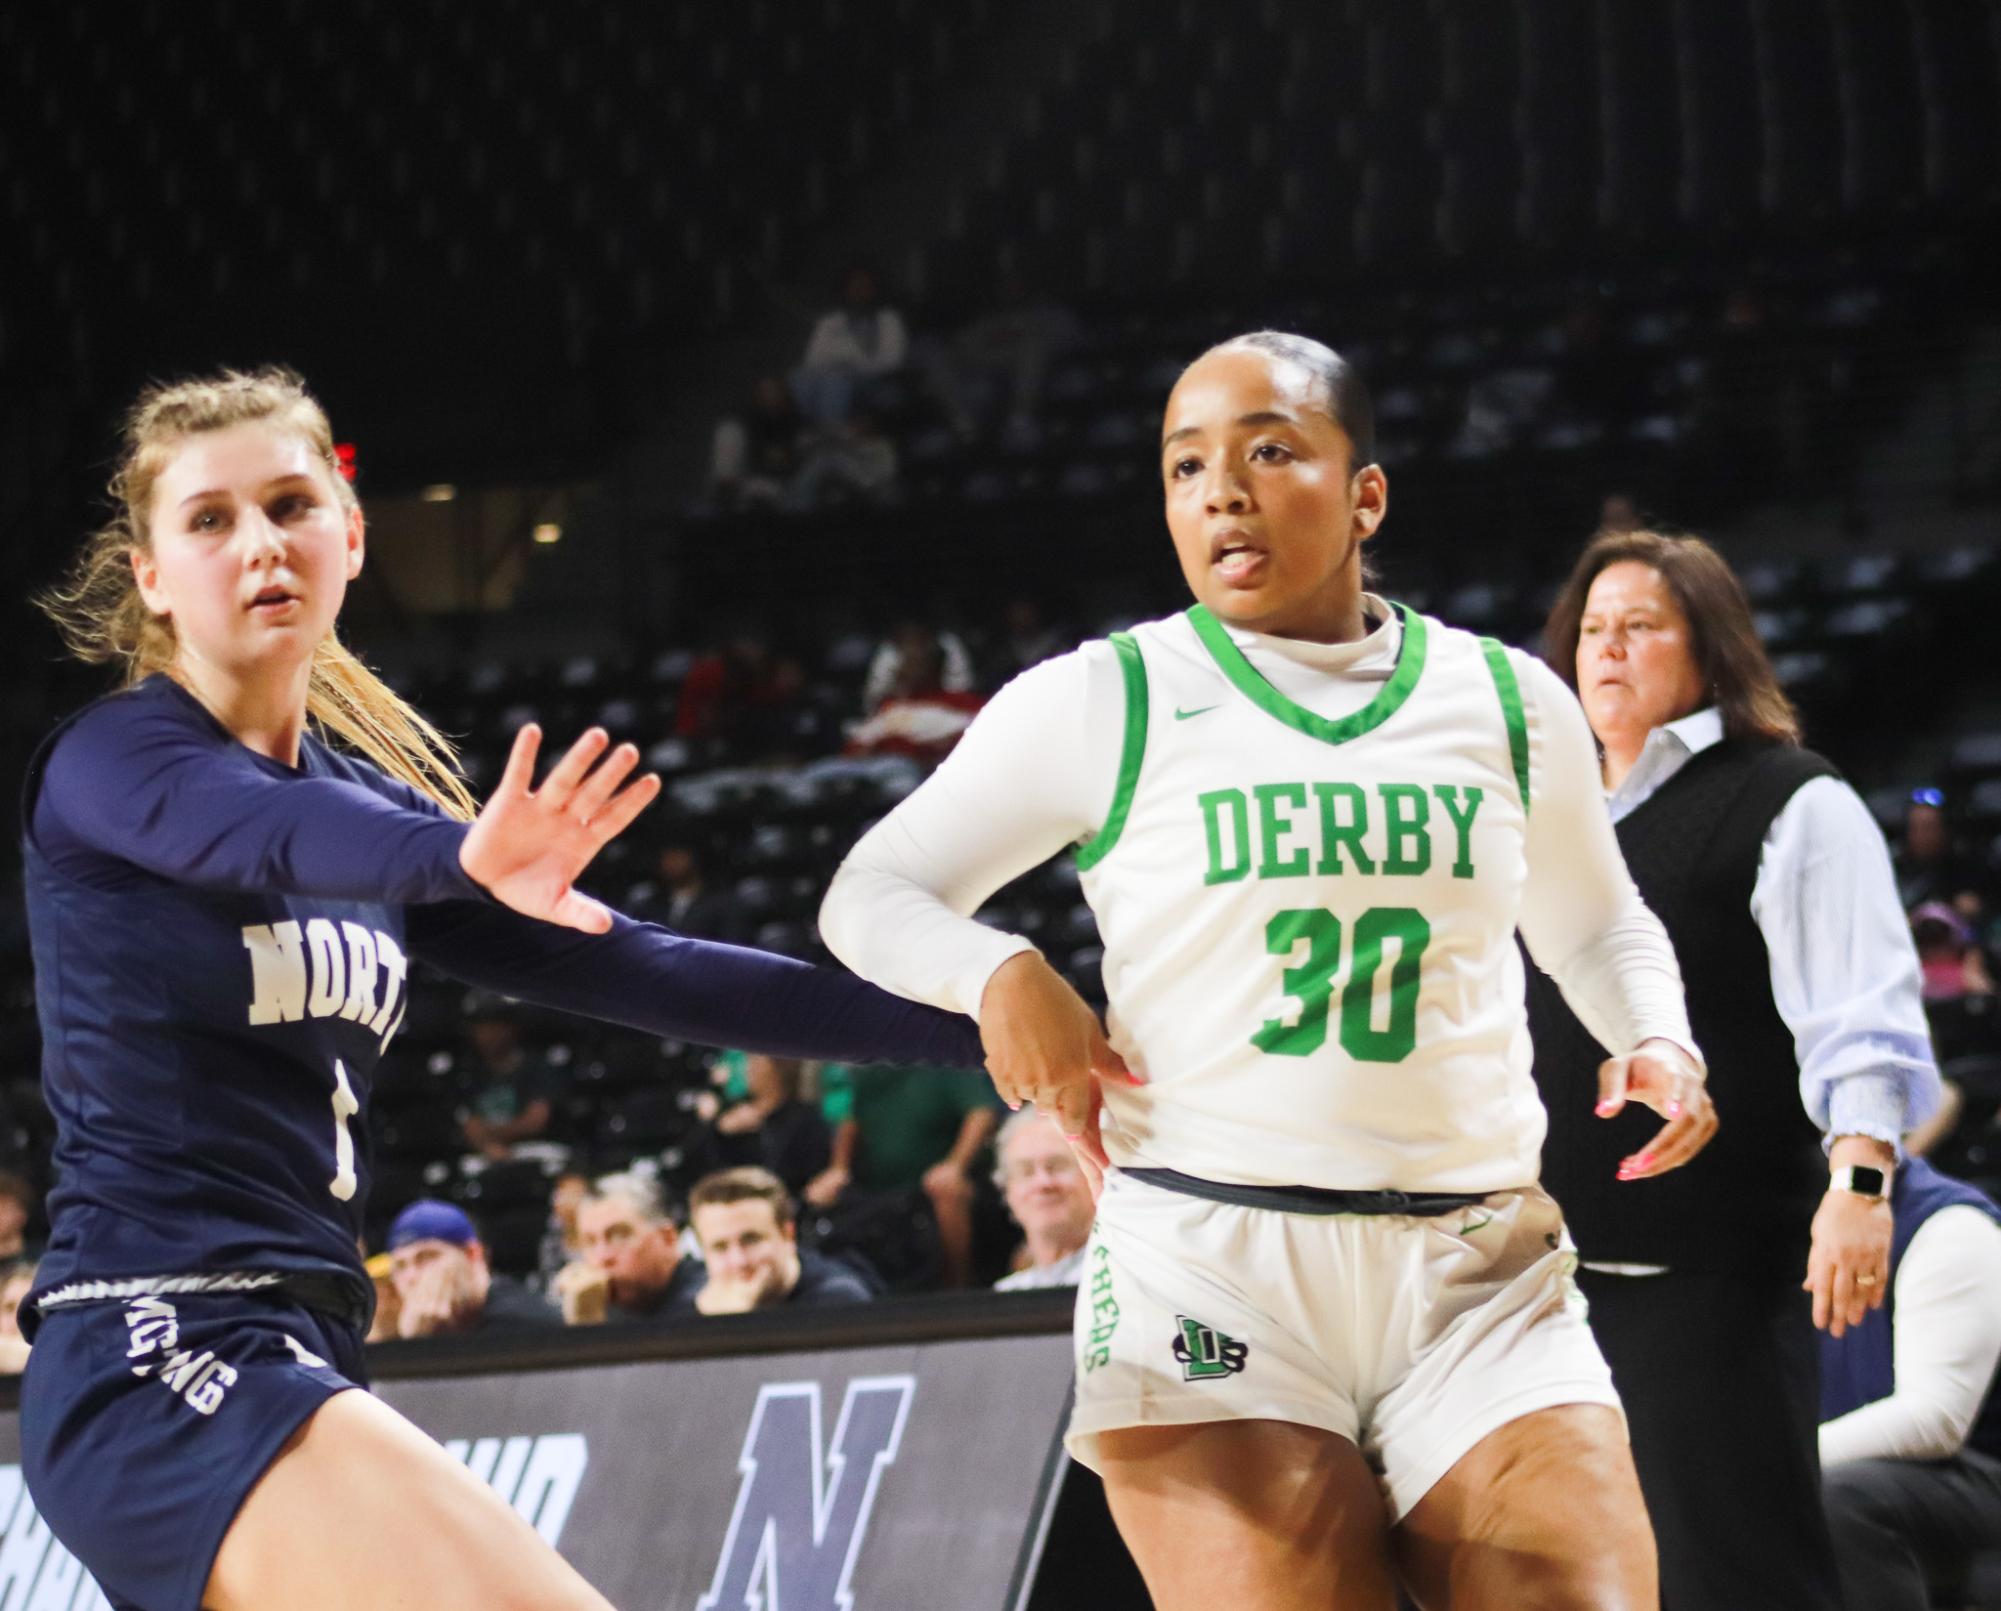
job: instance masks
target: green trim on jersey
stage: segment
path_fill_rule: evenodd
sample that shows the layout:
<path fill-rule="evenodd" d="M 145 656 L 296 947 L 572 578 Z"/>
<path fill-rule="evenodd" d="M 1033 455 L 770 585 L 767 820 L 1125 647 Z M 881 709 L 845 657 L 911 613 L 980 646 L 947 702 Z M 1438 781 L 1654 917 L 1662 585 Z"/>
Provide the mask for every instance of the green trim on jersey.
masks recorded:
<path fill-rule="evenodd" d="M 1367 734 L 1392 716 L 1413 692 L 1422 671 L 1427 651 L 1427 632 L 1422 617 L 1401 604 L 1394 605 L 1403 622 L 1403 636 L 1394 672 L 1370 704 L 1343 718 L 1331 721 L 1299 706 L 1277 689 L 1252 665 L 1215 616 L 1199 603 L 1187 610 L 1187 616 L 1208 651 L 1231 682 L 1265 712 L 1303 734 L 1335 745 Z"/>
<path fill-rule="evenodd" d="M 1530 812 L 1529 752 L 1524 709 L 1518 682 L 1504 647 L 1496 640 L 1485 637 L 1478 639 L 1497 690 L 1508 734 L 1509 748 L 1522 806 L 1525 816 Z"/>
<path fill-rule="evenodd" d="M 1116 845 L 1131 809 L 1144 756 L 1148 724 L 1148 686 L 1143 658 L 1137 641 L 1130 633 L 1114 633 L 1108 638 L 1117 653 L 1124 682 L 1126 701 L 1124 738 L 1114 798 L 1102 829 L 1078 847 L 1075 863 L 1080 871 L 1089 871 Z"/>

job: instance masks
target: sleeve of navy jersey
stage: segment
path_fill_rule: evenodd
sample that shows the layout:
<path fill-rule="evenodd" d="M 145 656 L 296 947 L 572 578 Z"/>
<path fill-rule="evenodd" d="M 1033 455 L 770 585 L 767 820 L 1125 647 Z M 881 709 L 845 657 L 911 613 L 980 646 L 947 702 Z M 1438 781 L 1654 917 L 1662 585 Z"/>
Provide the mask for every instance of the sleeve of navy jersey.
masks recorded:
<path fill-rule="evenodd" d="M 773 954 L 691 938 L 616 915 L 609 935 L 588 935 L 539 922 L 489 904 L 457 902 L 407 912 L 407 936 L 412 954 L 459 979 L 544 1005 L 666 1036 L 781 1056 L 980 1067 L 984 1061 L 978 1032 L 971 1019 L 898 998 L 846 975 Z"/>
<path fill-rule="evenodd" d="M 413 809 L 414 791 L 402 790 L 368 768 L 345 766 L 330 774 L 307 774 L 258 755 L 231 738 L 176 684 L 159 677 L 85 711 L 48 751 L 32 809 L 32 833 L 56 870 L 76 874 L 104 855 L 194 889 L 410 904 L 475 896 L 478 890 L 457 858 L 467 827 L 437 812 Z"/>

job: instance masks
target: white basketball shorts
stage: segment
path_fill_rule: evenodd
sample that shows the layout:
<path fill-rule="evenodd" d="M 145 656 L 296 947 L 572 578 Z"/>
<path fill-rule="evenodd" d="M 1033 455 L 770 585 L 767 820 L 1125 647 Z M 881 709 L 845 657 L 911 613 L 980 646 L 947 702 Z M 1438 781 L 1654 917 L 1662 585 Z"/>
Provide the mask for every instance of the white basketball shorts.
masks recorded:
<path fill-rule="evenodd" d="M 1382 1481 L 1392 1518 L 1399 1519 L 1483 1437 L 1533 1410 L 1574 1403 L 1620 1405 L 1572 1277 L 1576 1257 L 1555 1201 L 1537 1187 L 1494 1194 L 1475 1206 L 1432 1217 L 1304 1214 L 1230 1205 L 1185 1195 L 1114 1171 L 1109 1174 L 1081 1275 L 1076 1323 L 1076 1401 L 1067 1440 L 1071 1454 L 1095 1470 L 1097 1435 L 1118 1428 L 1271 1418 L 1323 1428 L 1355 1443 Z"/>

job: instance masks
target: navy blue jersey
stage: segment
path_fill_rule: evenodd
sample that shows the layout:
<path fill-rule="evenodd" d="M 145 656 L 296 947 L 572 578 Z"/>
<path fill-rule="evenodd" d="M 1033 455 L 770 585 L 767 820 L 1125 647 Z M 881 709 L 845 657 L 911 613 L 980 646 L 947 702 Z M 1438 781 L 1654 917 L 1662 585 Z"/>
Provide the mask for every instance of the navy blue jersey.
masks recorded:
<path fill-rule="evenodd" d="M 307 735 L 296 769 L 245 748 L 180 684 L 160 675 L 89 706 L 53 733 L 30 766 L 25 803 L 25 885 L 44 1048 L 42 1080 L 57 1127 L 50 1238 L 35 1301 L 122 1297 L 136 1290 L 216 1290 L 299 1274 L 336 1278 L 364 1305 L 370 1288 L 356 1252 L 369 1176 L 366 1112 L 373 1069 L 402 1018 L 410 958 L 495 991 L 663 1035 L 797 1056 L 978 1065 L 979 1037 L 970 1020 L 890 997 L 850 977 L 758 952 L 703 942 L 619 917 L 609 935 L 591 936 L 524 917 L 484 897 L 457 860 L 466 830 L 423 795 Z"/>

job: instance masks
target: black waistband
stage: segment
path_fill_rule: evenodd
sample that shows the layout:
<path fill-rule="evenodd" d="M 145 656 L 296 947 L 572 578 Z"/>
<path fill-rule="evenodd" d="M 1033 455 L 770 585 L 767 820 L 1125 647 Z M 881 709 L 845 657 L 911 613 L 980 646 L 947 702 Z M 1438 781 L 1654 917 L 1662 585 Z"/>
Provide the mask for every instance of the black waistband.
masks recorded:
<path fill-rule="evenodd" d="M 363 1334 L 367 1332 L 372 1319 L 374 1294 L 372 1287 L 364 1298 L 351 1279 L 331 1273 L 297 1272 L 288 1274 L 274 1287 L 265 1290 L 287 1295 L 297 1302 Z"/>
<path fill-rule="evenodd" d="M 1162 1167 L 1123 1168 L 1121 1173 L 1160 1187 L 1199 1198 L 1232 1205 L 1283 1212 L 1325 1216 L 1347 1214 L 1428 1217 L 1483 1203 L 1491 1193 L 1408 1193 L 1394 1190 L 1348 1191 L 1302 1186 L 1271 1187 L 1211 1181 Z"/>

